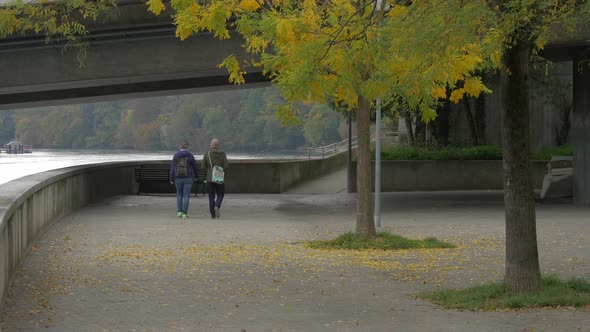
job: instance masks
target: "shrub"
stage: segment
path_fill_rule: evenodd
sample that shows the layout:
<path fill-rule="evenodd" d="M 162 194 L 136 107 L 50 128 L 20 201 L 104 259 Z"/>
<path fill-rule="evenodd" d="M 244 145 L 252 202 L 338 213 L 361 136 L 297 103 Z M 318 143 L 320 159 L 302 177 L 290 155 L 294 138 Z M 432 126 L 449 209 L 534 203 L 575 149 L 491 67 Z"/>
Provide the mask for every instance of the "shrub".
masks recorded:
<path fill-rule="evenodd" d="M 496 146 L 478 146 L 474 147 L 467 147 L 463 148 L 453 147 L 436 148 L 416 147 L 395 147 L 383 151 L 381 156 L 383 160 L 502 160 L 502 152 L 500 147 Z M 564 145 L 564 146 L 552 148 L 543 148 L 533 153 L 533 160 L 550 160 L 551 156 L 569 156 L 573 155 L 573 150 L 571 145 Z"/>
<path fill-rule="evenodd" d="M 573 156 L 573 148 L 571 144 L 558 147 L 546 147 L 534 152 L 533 156 L 535 160 L 550 160 L 552 156 Z"/>
<path fill-rule="evenodd" d="M 382 160 L 502 160 L 502 154 L 500 148 L 496 146 L 478 146 L 476 147 L 461 148 L 451 147 L 437 149 L 420 147 L 397 147 L 383 151 L 382 156 Z"/>

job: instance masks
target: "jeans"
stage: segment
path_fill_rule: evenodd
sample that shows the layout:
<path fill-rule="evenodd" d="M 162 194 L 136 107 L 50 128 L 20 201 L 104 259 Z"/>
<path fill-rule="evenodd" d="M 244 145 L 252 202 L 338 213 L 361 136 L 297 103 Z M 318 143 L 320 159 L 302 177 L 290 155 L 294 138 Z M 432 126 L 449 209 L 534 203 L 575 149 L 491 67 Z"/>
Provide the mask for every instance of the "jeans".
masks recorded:
<path fill-rule="evenodd" d="M 177 196 L 177 211 L 186 214 L 188 210 L 191 190 L 193 182 L 192 176 L 185 178 L 176 178 L 175 181 Z"/>
<path fill-rule="evenodd" d="M 209 199 L 209 205 L 211 216 L 214 217 L 215 215 L 215 207 L 220 208 L 224 197 L 224 184 L 220 184 L 211 182 L 207 182 L 207 186 Z"/>

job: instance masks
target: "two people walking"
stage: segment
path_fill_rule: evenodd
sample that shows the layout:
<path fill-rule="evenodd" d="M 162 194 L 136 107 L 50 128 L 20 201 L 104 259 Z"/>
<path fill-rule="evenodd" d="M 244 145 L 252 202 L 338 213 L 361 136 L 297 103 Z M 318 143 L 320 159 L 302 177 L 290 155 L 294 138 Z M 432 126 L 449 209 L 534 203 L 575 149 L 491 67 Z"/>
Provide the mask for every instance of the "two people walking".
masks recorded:
<path fill-rule="evenodd" d="M 211 219 L 220 218 L 220 209 L 223 201 L 225 190 L 224 182 L 225 172 L 229 166 L 226 154 L 220 148 L 220 141 L 214 138 L 211 142 L 209 151 L 203 155 L 201 166 L 205 168 L 206 172 L 206 182 L 209 199 L 209 207 Z M 180 150 L 176 152 L 173 158 L 170 171 L 170 182 L 176 185 L 177 201 L 177 216 L 186 219 L 188 216 L 188 209 L 192 184 L 198 173 L 198 167 L 193 154 L 188 151 L 189 142 L 183 141 L 180 146 Z"/>

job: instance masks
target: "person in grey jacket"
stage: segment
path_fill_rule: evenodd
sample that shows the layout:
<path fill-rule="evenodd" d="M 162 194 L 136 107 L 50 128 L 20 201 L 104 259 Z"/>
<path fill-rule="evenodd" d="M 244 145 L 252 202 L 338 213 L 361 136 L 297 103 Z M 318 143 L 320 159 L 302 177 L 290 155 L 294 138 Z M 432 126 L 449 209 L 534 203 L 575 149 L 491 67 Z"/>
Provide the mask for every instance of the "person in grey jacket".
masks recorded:
<path fill-rule="evenodd" d="M 206 178 L 209 200 L 209 207 L 212 220 L 220 217 L 220 210 L 223 200 L 225 191 L 224 182 L 225 176 L 229 167 L 228 160 L 225 152 L 221 151 L 220 146 L 220 141 L 215 137 L 211 142 L 210 147 L 212 148 L 203 156 L 202 165 L 206 171 Z"/>

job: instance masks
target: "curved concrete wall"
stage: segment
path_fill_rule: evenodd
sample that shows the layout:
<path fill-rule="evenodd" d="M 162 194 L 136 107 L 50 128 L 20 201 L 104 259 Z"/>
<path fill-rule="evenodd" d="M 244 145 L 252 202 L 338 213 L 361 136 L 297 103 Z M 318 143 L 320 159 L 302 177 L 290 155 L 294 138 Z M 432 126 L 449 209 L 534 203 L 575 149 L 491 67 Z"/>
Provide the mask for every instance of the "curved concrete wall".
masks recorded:
<path fill-rule="evenodd" d="M 44 232 L 46 227 L 76 209 L 111 196 L 136 194 L 139 187 L 134 178 L 134 169 L 143 164 L 169 166 L 169 161 L 139 161 L 107 163 L 65 168 L 32 175 L 0 185 L 0 312 L 2 312 L 7 291 L 18 268 L 34 243 Z M 312 179 L 342 167 L 346 162 L 345 153 L 331 158 L 319 160 L 277 160 L 273 161 L 251 160 L 230 160 L 231 167 L 228 171 L 227 182 L 228 192 L 239 193 L 280 193 L 303 181 Z M 166 191 L 174 192 L 174 186 L 164 183 L 162 187 Z"/>

